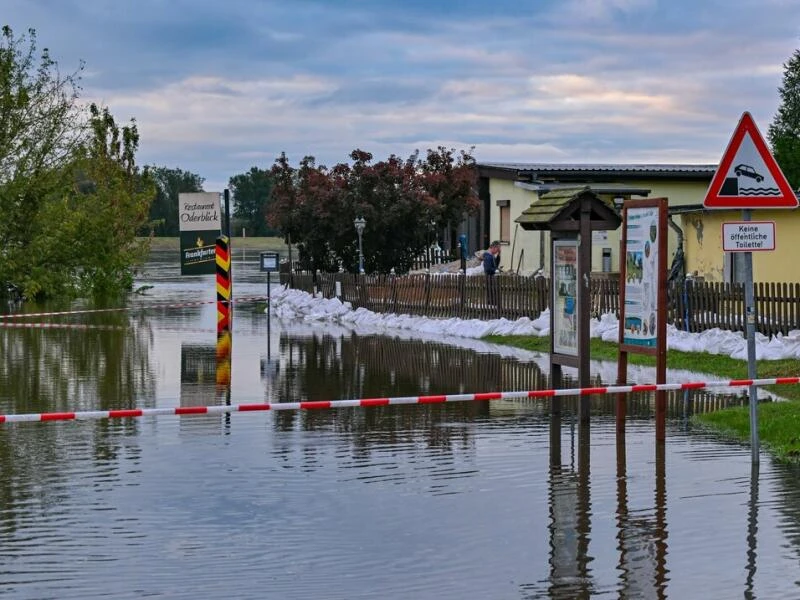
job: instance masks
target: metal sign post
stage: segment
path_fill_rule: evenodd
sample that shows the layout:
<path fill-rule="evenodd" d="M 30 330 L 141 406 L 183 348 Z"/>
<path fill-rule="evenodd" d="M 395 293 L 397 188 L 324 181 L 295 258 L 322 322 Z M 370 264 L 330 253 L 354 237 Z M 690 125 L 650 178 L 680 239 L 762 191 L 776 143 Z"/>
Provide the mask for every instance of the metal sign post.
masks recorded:
<path fill-rule="evenodd" d="M 748 369 L 748 379 L 754 380 L 757 376 L 755 338 L 756 316 L 756 309 L 754 292 L 753 271 L 752 252 L 748 251 L 744 253 L 745 289 L 745 305 Z M 752 385 L 749 388 L 749 409 L 751 440 L 751 459 L 753 464 L 759 464 L 759 446 L 760 442 L 758 428 L 758 394 L 756 386 Z M 742 211 L 742 221 L 751 221 L 751 210 L 746 209 Z"/>
<path fill-rule="evenodd" d="M 260 252 L 260 272 L 267 272 L 267 309 L 268 359 L 270 354 L 269 349 L 271 334 L 271 272 L 279 272 L 279 267 L 280 257 L 278 252 Z"/>

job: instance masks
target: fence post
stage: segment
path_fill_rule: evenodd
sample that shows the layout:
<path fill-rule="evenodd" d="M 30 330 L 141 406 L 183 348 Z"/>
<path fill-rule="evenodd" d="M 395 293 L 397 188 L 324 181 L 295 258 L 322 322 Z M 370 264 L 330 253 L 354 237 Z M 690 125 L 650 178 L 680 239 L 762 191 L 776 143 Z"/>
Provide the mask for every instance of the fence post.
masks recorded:
<path fill-rule="evenodd" d="M 425 316 L 429 316 L 431 293 L 431 274 L 429 269 L 426 274 L 425 285 L 425 313 L 424 311 Z"/>
<path fill-rule="evenodd" d="M 689 301 L 689 288 L 691 287 L 692 281 L 689 279 L 685 279 L 683 289 L 684 322 L 684 330 L 689 333 L 690 329 L 690 321 L 691 311 Z"/>
<path fill-rule="evenodd" d="M 463 269 L 460 273 L 460 279 L 459 283 L 460 287 L 460 298 L 459 313 L 459 317 L 463 317 L 465 311 L 466 299 L 466 274 Z"/>

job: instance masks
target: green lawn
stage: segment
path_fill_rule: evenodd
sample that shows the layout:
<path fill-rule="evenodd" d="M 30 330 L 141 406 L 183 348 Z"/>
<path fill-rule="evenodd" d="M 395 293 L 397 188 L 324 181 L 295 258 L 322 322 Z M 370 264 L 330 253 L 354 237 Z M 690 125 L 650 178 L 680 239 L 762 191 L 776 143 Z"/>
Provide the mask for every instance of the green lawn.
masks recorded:
<path fill-rule="evenodd" d="M 762 443 L 781 461 L 800 462 L 800 385 L 764 386 L 789 402 L 763 403 L 759 405 L 759 436 Z M 691 353 L 669 350 L 667 357 L 667 369 L 683 369 L 716 375 L 722 380 L 747 378 L 747 362 L 724 356 L 705 353 Z M 749 407 L 732 408 L 692 417 L 695 423 L 719 432 L 723 435 L 746 441 L 750 440 Z M 772 361 L 757 361 L 757 378 L 768 378 L 800 375 L 800 362 L 796 359 L 784 359 Z M 549 352 L 550 337 L 509 336 L 488 336 L 486 340 L 536 351 Z M 590 346 L 591 358 L 596 359 L 617 360 L 618 345 L 592 338 Z M 629 364 L 655 366 L 655 358 L 645 355 L 628 353 Z"/>
<path fill-rule="evenodd" d="M 233 237 L 230 243 L 232 249 L 248 249 L 268 251 L 277 251 L 284 255 L 288 255 L 288 248 L 282 238 L 272 237 Z M 179 238 L 175 237 L 154 237 L 151 241 L 151 249 L 156 250 L 179 250 Z"/>

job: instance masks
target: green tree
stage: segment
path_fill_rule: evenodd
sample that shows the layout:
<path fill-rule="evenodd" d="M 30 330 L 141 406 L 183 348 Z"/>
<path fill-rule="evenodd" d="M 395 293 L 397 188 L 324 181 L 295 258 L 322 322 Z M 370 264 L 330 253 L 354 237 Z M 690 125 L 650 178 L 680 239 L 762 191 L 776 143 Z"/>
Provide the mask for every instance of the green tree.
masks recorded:
<path fill-rule="evenodd" d="M 28 297 L 114 292 L 131 287 L 133 266 L 144 257 L 145 243 L 136 241 L 134 234 L 146 221 L 154 191 L 147 172 L 141 173 L 134 163 L 139 138 L 135 122 L 119 128 L 107 108 L 81 105 L 78 101 L 79 71 L 63 77 L 46 49 L 36 58 L 35 32 L 31 29 L 27 37 L 16 39 L 10 27 L 4 27 L 0 39 L 0 211 L 3 215 L 0 225 L 0 282 L 13 284 Z"/>
<path fill-rule="evenodd" d="M 149 171 L 155 184 L 156 196 L 150 208 L 149 217 L 150 222 L 142 233 L 148 233 L 151 229 L 156 236 L 180 236 L 179 217 L 179 193 L 185 193 L 202 192 L 205 179 L 199 175 L 179 168 L 151 167 Z"/>
<path fill-rule="evenodd" d="M 768 138 L 771 145 L 773 154 L 793 189 L 800 187 L 800 50 L 796 50 L 784 65 L 783 81 L 779 91 L 781 103 L 768 131 Z"/>
<path fill-rule="evenodd" d="M 93 104 L 89 108 L 91 137 L 74 155 L 72 161 L 64 170 L 71 184 L 49 196 L 35 216 L 31 238 L 26 245 L 26 254 L 18 259 L 22 269 L 21 286 L 27 296 L 75 295 L 81 293 L 112 295 L 130 289 L 133 281 L 133 269 L 146 258 L 148 240 L 136 239 L 137 230 L 147 221 L 149 208 L 156 191 L 148 171 L 140 172 L 135 163 L 135 153 L 138 147 L 139 137 L 135 122 L 119 127 L 107 108 L 100 108 Z"/>
<path fill-rule="evenodd" d="M 36 33 L 31 29 L 26 36 L 16 37 L 10 27 L 4 26 L 0 38 L 0 213 L 3 217 L 0 221 L 0 281 L 19 285 L 28 257 L 28 247 L 35 233 L 37 218 L 44 205 L 52 195 L 70 184 L 66 168 L 75 151 L 87 139 L 86 120 L 77 102 L 81 67 L 72 74 L 62 75 L 46 48 L 37 56 Z M 0 293 L 6 287 L 0 284 Z"/>
<path fill-rule="evenodd" d="M 270 171 L 252 167 L 247 173 L 237 174 L 230 178 L 229 187 L 233 195 L 234 211 L 234 216 L 246 230 L 247 234 L 251 236 L 272 236 L 276 231 L 267 224 L 267 210 L 271 199 L 272 183 L 272 177 Z"/>

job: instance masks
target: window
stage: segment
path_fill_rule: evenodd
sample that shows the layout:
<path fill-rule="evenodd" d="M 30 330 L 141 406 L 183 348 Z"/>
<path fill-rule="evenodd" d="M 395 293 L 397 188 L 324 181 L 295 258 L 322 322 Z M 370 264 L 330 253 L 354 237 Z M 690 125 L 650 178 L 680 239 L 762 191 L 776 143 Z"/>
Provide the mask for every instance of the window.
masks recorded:
<path fill-rule="evenodd" d="M 510 232 L 511 228 L 510 200 L 501 200 L 496 202 L 499 209 L 499 240 L 503 242 L 509 243 L 511 238 Z"/>

